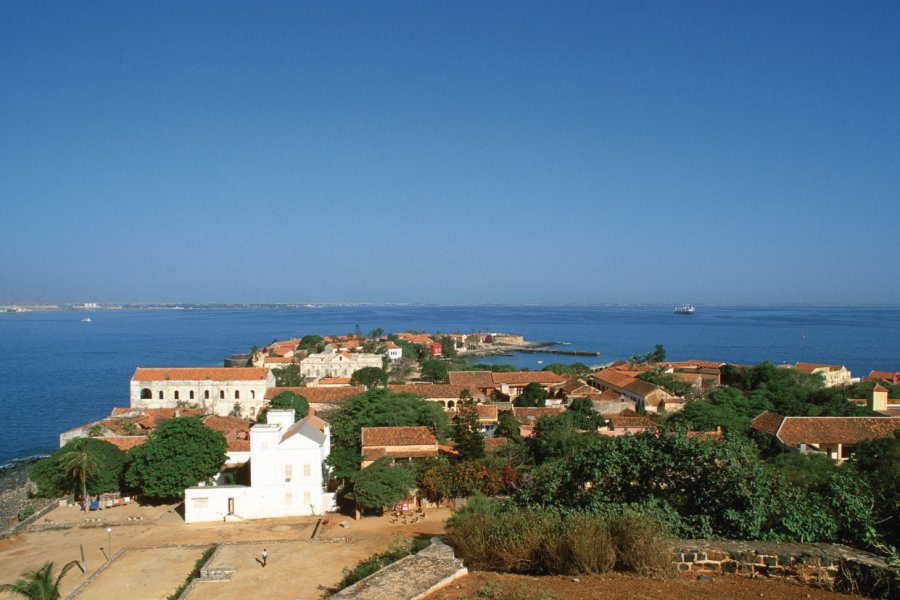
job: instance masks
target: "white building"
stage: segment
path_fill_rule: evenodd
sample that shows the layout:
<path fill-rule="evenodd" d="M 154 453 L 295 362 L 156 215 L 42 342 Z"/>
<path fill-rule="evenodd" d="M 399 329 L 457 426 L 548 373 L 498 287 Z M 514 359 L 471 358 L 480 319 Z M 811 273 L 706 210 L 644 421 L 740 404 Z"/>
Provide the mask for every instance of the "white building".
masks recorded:
<path fill-rule="evenodd" d="M 187 523 L 315 515 L 336 509 L 333 494 L 325 491 L 328 478 L 328 468 L 323 464 L 330 452 L 330 425 L 312 413 L 294 424 L 294 410 L 269 410 L 267 414 L 268 424 L 255 424 L 250 431 L 250 485 L 199 485 L 185 490 L 185 519 Z"/>
<path fill-rule="evenodd" d="M 130 402 L 132 408 L 158 408 L 197 407 L 208 413 L 223 416 L 230 415 L 238 404 L 240 416 L 247 418 L 255 418 L 264 403 L 266 389 L 276 384 L 274 375 L 266 368 L 251 367 L 247 368 L 137 368 L 131 380 L 130 387 Z"/>
<path fill-rule="evenodd" d="M 403 351 L 401 347 L 397 345 L 390 341 L 385 344 L 386 352 L 387 356 L 389 360 L 394 361 L 399 360 L 402 356 Z"/>
<path fill-rule="evenodd" d="M 344 351 L 340 351 L 329 345 L 324 352 L 311 354 L 300 361 L 300 371 L 302 376 L 312 379 L 317 379 L 323 377 L 333 377 L 346 378 L 351 377 L 353 373 L 361 369 L 369 367 L 381 368 L 383 364 L 381 355 L 375 354 L 351 353 Z"/>

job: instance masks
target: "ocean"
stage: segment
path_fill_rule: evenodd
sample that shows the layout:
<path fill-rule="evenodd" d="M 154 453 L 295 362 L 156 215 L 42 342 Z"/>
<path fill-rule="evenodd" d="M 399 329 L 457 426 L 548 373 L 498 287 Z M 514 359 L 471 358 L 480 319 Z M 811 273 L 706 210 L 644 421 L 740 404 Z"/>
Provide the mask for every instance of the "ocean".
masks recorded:
<path fill-rule="evenodd" d="M 380 327 L 387 332 L 413 330 L 432 332 L 508 331 L 524 334 L 526 339 L 560 342 L 560 348 L 601 352 L 601 357 L 573 357 L 544 354 L 518 354 L 481 360 L 538 369 L 552 362 L 582 362 L 597 364 L 651 351 L 656 343 L 664 344 L 670 361 L 692 358 L 742 363 L 807 361 L 845 364 L 857 377 L 873 369 L 900 370 L 900 307 L 761 307 L 757 306 L 699 307 L 695 316 L 675 315 L 670 306 L 369 306 L 292 309 L 228 309 L 77 311 L 0 314 L 0 410 L 4 416 L 0 445 L 0 463 L 55 450 L 60 432 L 108 415 L 113 407 L 128 405 L 129 380 L 136 367 L 221 366 L 225 357 L 277 339 L 308 334 L 352 334 L 357 323 L 364 332 Z M 90 315 L 92 323 L 80 321 Z"/>

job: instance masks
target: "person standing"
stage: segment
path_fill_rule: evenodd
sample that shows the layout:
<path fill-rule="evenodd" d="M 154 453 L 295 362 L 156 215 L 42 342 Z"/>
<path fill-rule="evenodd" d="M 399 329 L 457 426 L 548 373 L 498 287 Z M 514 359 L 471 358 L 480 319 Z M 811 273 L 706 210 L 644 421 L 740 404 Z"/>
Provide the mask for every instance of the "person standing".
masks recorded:
<path fill-rule="evenodd" d="M 261 557 L 261 561 L 262 567 L 265 567 L 267 563 L 268 554 L 266 549 L 263 549 Z"/>

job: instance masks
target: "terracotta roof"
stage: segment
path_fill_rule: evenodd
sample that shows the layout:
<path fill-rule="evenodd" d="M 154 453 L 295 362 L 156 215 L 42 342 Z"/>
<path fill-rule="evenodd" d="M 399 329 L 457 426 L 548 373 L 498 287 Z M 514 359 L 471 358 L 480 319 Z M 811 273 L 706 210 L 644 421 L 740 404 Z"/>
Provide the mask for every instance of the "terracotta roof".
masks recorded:
<path fill-rule="evenodd" d="M 131 449 L 145 442 L 148 438 L 145 436 L 128 436 L 126 437 L 103 437 L 93 438 L 113 445 L 126 452 Z"/>
<path fill-rule="evenodd" d="M 352 378 L 333 377 L 323 377 L 318 380 L 318 385 L 349 385 Z"/>
<path fill-rule="evenodd" d="M 161 381 L 165 380 L 178 381 L 261 381 L 267 378 L 268 372 L 266 368 L 247 367 L 243 368 L 137 368 L 131 381 Z"/>
<path fill-rule="evenodd" d="M 800 371 L 807 374 L 812 374 L 814 371 L 822 369 L 829 371 L 837 371 L 843 368 L 843 365 L 824 364 L 797 362 L 795 368 Z"/>
<path fill-rule="evenodd" d="M 892 382 L 896 379 L 900 372 L 893 372 L 885 371 L 871 370 L 867 378 L 868 380 L 876 379 L 880 379 Z"/>
<path fill-rule="evenodd" d="M 600 383 L 624 389 L 636 379 L 616 369 L 608 368 L 597 372 L 591 375 L 592 379 Z"/>
<path fill-rule="evenodd" d="M 712 361 L 698 360 L 690 359 L 692 360 L 667 362 L 661 363 L 667 366 L 678 368 L 690 367 L 703 368 L 718 369 L 725 365 L 725 363 L 717 361 Z"/>
<path fill-rule="evenodd" d="M 275 387 L 266 389 L 265 400 L 269 401 L 280 393 L 287 391 L 306 398 L 309 403 L 322 404 L 338 404 L 342 403 L 352 396 L 366 392 L 365 386 L 347 386 L 345 387 Z"/>
<path fill-rule="evenodd" d="M 753 419 L 750 424 L 752 428 L 765 432 L 771 435 L 775 436 L 784 418 L 778 414 L 767 410 L 762 413 Z"/>
<path fill-rule="evenodd" d="M 491 371 L 450 371 L 448 374 L 448 380 L 451 385 L 459 385 L 464 386 L 471 390 L 491 388 L 495 387 Z"/>
<path fill-rule="evenodd" d="M 464 390 L 468 390 L 471 396 L 475 397 L 481 395 L 481 390 L 477 388 L 472 389 L 462 385 L 446 384 L 418 384 L 392 385 L 387 386 L 393 393 L 408 393 L 417 395 L 426 398 L 453 399 L 457 401 Z"/>
<path fill-rule="evenodd" d="M 611 416 L 608 420 L 611 428 L 642 428 L 655 427 L 657 423 L 656 419 L 648 415 L 638 415 L 632 416 L 619 414 Z"/>
<path fill-rule="evenodd" d="M 399 338 L 415 344 L 429 346 L 435 342 L 426 334 L 416 334 L 405 332 L 394 334 Z"/>
<path fill-rule="evenodd" d="M 201 419 L 204 425 L 214 430 L 225 434 L 233 432 L 243 431 L 249 433 L 250 427 L 248 423 L 239 417 L 209 415 Z"/>
<path fill-rule="evenodd" d="M 883 392 L 888 392 L 887 388 L 884 387 L 879 384 L 876 384 L 872 389 L 872 391 Z"/>
<path fill-rule="evenodd" d="M 298 362 L 296 358 L 292 357 L 288 358 L 288 357 L 279 356 L 271 357 L 268 356 L 264 358 L 264 364 L 289 364 L 294 362 Z"/>
<path fill-rule="evenodd" d="M 512 412 L 522 425 L 534 425 L 542 418 L 546 416 L 552 416 L 562 414 L 566 410 L 561 407 L 513 407 Z"/>
<path fill-rule="evenodd" d="M 437 445 L 437 439 L 429 426 L 415 426 L 413 427 L 362 427 L 361 432 L 361 446 L 366 447 L 377 447 Z"/>
<path fill-rule="evenodd" d="M 498 420 L 498 410 L 496 405 L 487 403 L 485 404 L 476 404 L 475 406 L 480 420 Z"/>
<path fill-rule="evenodd" d="M 530 383 L 547 384 L 555 384 L 564 382 L 565 378 L 550 371 L 530 371 L 528 372 L 492 372 L 492 379 L 494 384 L 525 385 Z"/>
<path fill-rule="evenodd" d="M 895 430 L 900 428 L 900 418 L 892 417 L 785 417 L 777 433 L 777 437 L 784 443 L 789 445 L 806 444 L 840 444 L 851 445 L 862 441 L 892 436 Z"/>

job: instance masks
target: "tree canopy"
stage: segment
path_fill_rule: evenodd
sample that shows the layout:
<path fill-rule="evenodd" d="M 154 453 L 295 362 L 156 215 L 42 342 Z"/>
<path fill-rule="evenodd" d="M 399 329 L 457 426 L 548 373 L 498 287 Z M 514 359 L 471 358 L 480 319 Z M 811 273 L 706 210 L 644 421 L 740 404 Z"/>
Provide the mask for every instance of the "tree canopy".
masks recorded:
<path fill-rule="evenodd" d="M 76 438 L 68 442 L 49 456 L 42 459 L 35 464 L 29 477 L 37 486 L 37 495 L 45 497 L 56 497 L 77 491 L 91 495 L 119 491 L 122 474 L 126 460 L 126 454 L 112 444 L 92 438 Z M 72 460 L 72 452 L 83 452 L 95 457 L 98 469 L 86 469 L 85 485 L 83 487 L 79 475 L 66 468 L 66 463 Z"/>
<path fill-rule="evenodd" d="M 257 423 L 267 423 L 267 413 L 269 409 L 292 409 L 295 411 L 294 418 L 294 423 L 305 417 L 309 412 L 309 404 L 306 398 L 302 396 L 289 391 L 285 391 L 278 394 L 271 399 L 269 403 L 260 413 L 257 418 Z"/>
<path fill-rule="evenodd" d="M 479 418 L 476 406 L 470 394 L 465 389 L 457 405 L 457 412 L 453 424 L 453 439 L 460 459 L 473 459 L 482 458 L 485 453 L 484 439 L 479 430 Z"/>
<path fill-rule="evenodd" d="M 71 569 L 79 565 L 78 561 L 73 560 L 64 565 L 57 576 L 54 572 L 54 563 L 50 561 L 46 562 L 39 568 L 31 571 L 27 570 L 22 573 L 17 581 L 11 584 L 0 584 L 0 593 L 5 592 L 33 600 L 58 600 L 61 596 L 59 588 L 62 579 Z"/>
<path fill-rule="evenodd" d="M 351 377 L 350 381 L 351 385 L 362 385 L 368 388 L 379 386 L 386 386 L 388 382 L 388 375 L 385 370 L 377 367 L 365 367 L 354 372 Z"/>
<path fill-rule="evenodd" d="M 429 379 L 435 381 L 445 382 L 447 380 L 449 367 L 446 361 L 438 359 L 431 359 L 422 361 L 421 373 L 423 378 Z"/>
<path fill-rule="evenodd" d="M 537 383 L 529 383 L 517 397 L 513 401 L 514 406 L 519 407 L 542 407 L 546 405 L 546 401 L 550 394 Z"/>
<path fill-rule="evenodd" d="M 272 370 L 276 380 L 276 385 L 279 387 L 298 387 L 302 385 L 305 379 L 301 374 L 299 363 L 293 362 L 282 368 Z"/>
<path fill-rule="evenodd" d="M 365 468 L 355 473 L 351 478 L 353 486 L 347 497 L 355 501 L 360 508 L 369 509 L 377 509 L 390 506 L 409 497 L 410 492 L 415 488 L 416 480 L 414 473 L 406 468 L 398 466 L 391 466 L 389 458 L 382 458 Z"/>
<path fill-rule="evenodd" d="M 185 488 L 195 486 L 199 482 L 208 480 L 218 473 L 226 460 L 226 441 L 222 434 L 205 426 L 198 417 L 193 416 L 173 419 L 165 423 L 152 433 L 149 440 L 129 452 L 129 464 L 125 476 L 125 482 L 145 496 L 160 500 L 176 500 L 183 497 Z"/>

